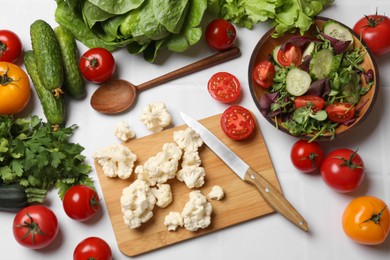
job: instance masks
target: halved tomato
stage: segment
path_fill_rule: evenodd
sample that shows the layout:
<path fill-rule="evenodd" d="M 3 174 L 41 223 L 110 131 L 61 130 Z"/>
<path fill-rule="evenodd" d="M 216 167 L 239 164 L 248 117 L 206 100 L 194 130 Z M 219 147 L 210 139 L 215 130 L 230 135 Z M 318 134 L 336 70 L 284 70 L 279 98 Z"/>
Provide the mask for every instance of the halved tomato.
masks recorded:
<path fill-rule="evenodd" d="M 252 76 L 255 82 L 262 87 L 266 89 L 273 85 L 275 73 L 275 68 L 273 64 L 269 61 L 265 60 L 260 62 L 254 67 L 252 74 Z"/>
<path fill-rule="evenodd" d="M 241 140 L 246 138 L 251 135 L 255 128 L 255 122 L 253 116 L 251 112 L 245 108 L 241 106 L 231 106 L 225 110 L 221 117 L 220 121 L 221 127 L 225 134 L 229 137 L 235 140 Z"/>
<path fill-rule="evenodd" d="M 227 72 L 218 72 L 212 76 L 208 82 L 208 90 L 211 96 L 215 99 L 221 102 L 225 103 L 229 103 L 235 101 L 239 96 L 241 92 L 241 86 L 239 80 L 233 75 Z"/>
<path fill-rule="evenodd" d="M 287 67 L 293 64 L 297 67 L 302 63 L 302 52 L 301 48 L 298 47 L 291 44 L 287 44 L 284 48 L 280 48 L 277 54 L 277 60 L 279 64 L 285 67 Z"/>
<path fill-rule="evenodd" d="M 333 122 L 340 123 L 350 120 L 355 116 L 356 111 L 355 106 L 349 103 L 344 103 L 336 102 L 331 104 L 326 107 L 326 111 L 328 115 L 329 120 Z"/>
<path fill-rule="evenodd" d="M 312 110 L 315 112 L 323 109 L 325 105 L 325 101 L 320 97 L 312 95 L 303 95 L 305 96 L 300 96 L 295 98 L 294 103 L 295 110 L 296 109 L 300 107 L 307 107 L 305 106 L 310 105 L 312 106 Z"/>

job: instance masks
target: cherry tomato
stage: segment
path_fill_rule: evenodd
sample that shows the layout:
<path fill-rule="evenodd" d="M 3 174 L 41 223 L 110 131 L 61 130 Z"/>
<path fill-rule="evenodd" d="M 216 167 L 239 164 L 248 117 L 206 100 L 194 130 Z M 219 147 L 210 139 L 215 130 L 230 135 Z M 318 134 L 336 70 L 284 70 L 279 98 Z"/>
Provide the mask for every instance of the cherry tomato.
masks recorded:
<path fill-rule="evenodd" d="M 348 103 L 344 103 L 336 102 L 331 104 L 326 107 L 326 111 L 328 115 L 329 120 L 333 122 L 340 123 L 350 120 L 355 116 L 356 111 L 355 107 L 352 104 Z"/>
<path fill-rule="evenodd" d="M 284 49 L 280 48 L 277 54 L 277 60 L 279 64 L 285 67 L 287 67 L 293 64 L 297 67 L 302 63 L 302 50 L 298 47 L 291 44 L 287 44 Z"/>
<path fill-rule="evenodd" d="M 59 230 L 59 226 L 57 218 L 52 210 L 42 205 L 33 205 L 22 209 L 15 215 L 13 223 L 13 233 L 15 238 L 17 242 L 23 246 L 34 249 L 38 249 L 43 248 L 47 246 L 54 240 L 57 235 Z"/>
<path fill-rule="evenodd" d="M 12 63 L 6 62 L 0 62 L 0 114 L 6 114 L 10 115 L 19 113 L 26 107 L 30 99 L 31 94 L 30 83 L 28 76 L 25 71 L 18 66 Z"/>
<path fill-rule="evenodd" d="M 108 81 L 113 75 L 115 71 L 116 65 L 115 60 L 112 54 L 107 50 L 103 48 L 91 48 L 82 55 L 80 59 L 80 69 L 84 77 L 89 81 L 95 83 L 102 83 Z"/>
<path fill-rule="evenodd" d="M 210 47 L 217 50 L 224 50 L 232 47 L 236 40 L 236 30 L 234 26 L 229 22 L 221 18 L 219 18 L 210 22 L 207 26 L 205 32 L 205 37 L 207 45 Z"/>
<path fill-rule="evenodd" d="M 87 186 L 83 185 L 76 185 L 69 188 L 66 192 L 63 199 L 63 207 L 66 214 L 71 218 L 78 221 L 85 221 L 91 218 L 98 212 L 99 208 L 99 197 L 95 190 Z"/>
<path fill-rule="evenodd" d="M 306 107 L 307 105 L 311 105 L 314 112 L 316 112 L 323 109 L 325 105 L 325 101 L 320 97 L 311 95 L 303 95 L 305 96 L 300 96 L 295 98 L 294 103 L 295 110 L 296 109 L 300 107 Z"/>
<path fill-rule="evenodd" d="M 260 62 L 254 67 L 252 74 L 252 76 L 256 83 L 262 87 L 266 89 L 273 85 L 275 73 L 275 68 L 273 64 L 269 61 L 265 60 Z"/>
<path fill-rule="evenodd" d="M 356 189 L 362 182 L 364 178 L 365 174 L 364 167 L 364 163 L 362 159 L 357 152 L 351 150 L 346 148 L 341 148 L 333 151 L 327 155 L 324 159 L 320 169 L 322 177 L 325 183 L 329 186 L 335 190 L 339 192 L 344 193 L 350 192 Z"/>
<path fill-rule="evenodd" d="M 220 124 L 222 129 L 226 135 L 234 140 L 243 140 L 251 135 L 255 128 L 255 124 L 253 116 L 251 112 L 245 108 L 241 106 L 232 106 L 227 108 L 222 115 L 220 120 Z"/>
<path fill-rule="evenodd" d="M 74 251 L 73 258 L 75 260 L 94 260 L 92 259 L 101 260 L 112 260 L 112 253 L 111 249 L 107 243 L 107 242 L 102 239 L 98 237 L 88 237 L 80 242 L 76 247 Z"/>
<path fill-rule="evenodd" d="M 353 28 L 354 31 L 362 38 L 374 55 L 379 56 L 383 55 L 390 52 L 390 20 L 387 16 L 375 14 L 376 15 L 368 15 L 364 17 L 357 21 Z"/>
<path fill-rule="evenodd" d="M 290 157 L 293 164 L 296 168 L 302 172 L 307 173 L 313 172 L 320 168 L 325 156 L 323 150 L 318 142 L 314 141 L 310 142 L 306 140 L 299 140 L 291 147 Z"/>
<path fill-rule="evenodd" d="M 11 31 L 7 30 L 0 30 L 0 61 L 10 62 L 11 63 L 15 63 L 22 55 L 23 49 L 21 41 L 17 34 Z"/>
<path fill-rule="evenodd" d="M 241 86 L 239 80 L 233 75 L 227 72 L 218 72 L 212 76 L 208 82 L 208 91 L 213 98 L 221 102 L 225 103 L 229 103 L 234 101 L 240 96 L 241 90 Z"/>
<path fill-rule="evenodd" d="M 385 203 L 385 202 L 378 198 L 373 196 L 363 196 L 353 199 L 345 209 L 342 218 L 342 224 L 344 232 L 349 238 L 358 243 L 368 245 L 375 245 L 383 243 L 386 239 L 389 233 L 390 227 L 390 214 L 389 209 Z"/>

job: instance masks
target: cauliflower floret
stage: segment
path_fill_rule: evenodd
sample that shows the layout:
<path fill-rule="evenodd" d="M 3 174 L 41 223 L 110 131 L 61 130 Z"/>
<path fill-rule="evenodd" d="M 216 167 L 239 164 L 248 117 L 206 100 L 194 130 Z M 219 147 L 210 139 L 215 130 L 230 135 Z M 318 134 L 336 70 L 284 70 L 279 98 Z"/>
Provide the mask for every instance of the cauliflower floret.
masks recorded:
<path fill-rule="evenodd" d="M 188 127 L 184 130 L 175 131 L 173 135 L 173 138 L 180 148 L 184 150 L 196 150 L 200 147 L 202 146 L 203 142 L 198 133 L 193 130 L 193 129 Z"/>
<path fill-rule="evenodd" d="M 140 227 L 142 223 L 147 222 L 153 215 L 153 209 L 156 203 L 156 199 L 151 190 L 149 186 L 146 182 L 140 180 L 136 180 L 130 185 L 122 190 L 122 194 L 120 200 L 121 206 L 121 210 L 123 214 L 123 218 L 126 225 L 132 229 Z"/>
<path fill-rule="evenodd" d="M 172 120 L 171 116 L 168 111 L 165 104 L 162 102 L 157 102 L 147 105 L 143 110 L 143 112 L 140 118 L 142 122 L 150 131 L 154 132 L 158 132 L 162 131 L 165 127 L 169 126 L 172 122 Z"/>
<path fill-rule="evenodd" d="M 198 150 L 186 150 L 183 155 L 182 160 L 181 166 L 184 168 L 184 167 L 189 166 L 199 166 L 201 165 L 201 161 Z"/>
<path fill-rule="evenodd" d="M 124 142 L 125 142 L 135 137 L 135 133 L 133 129 L 130 128 L 128 124 L 124 121 L 122 121 L 122 122 L 118 124 L 116 128 L 114 133 L 117 138 Z"/>
<path fill-rule="evenodd" d="M 175 212 L 171 211 L 166 216 L 164 220 L 164 225 L 166 225 L 168 229 L 168 231 L 176 231 L 176 230 L 179 226 L 181 227 L 184 225 L 183 220 L 183 218 L 179 212 Z"/>
<path fill-rule="evenodd" d="M 102 167 L 104 175 L 111 177 L 118 177 L 122 179 L 126 179 L 130 177 L 132 173 L 135 161 L 137 160 L 137 156 L 127 147 L 121 144 L 115 144 L 97 151 L 93 154 L 93 158 L 97 160 L 97 161 Z"/>
<path fill-rule="evenodd" d="M 152 187 L 158 183 L 166 183 L 170 179 L 174 178 L 176 174 L 178 167 L 178 163 L 181 157 L 182 153 L 181 149 L 173 143 L 167 143 L 163 145 L 163 150 L 155 156 L 151 157 L 145 162 L 143 166 L 140 165 L 136 167 L 135 172 L 138 176 L 138 179 L 148 182 Z"/>
<path fill-rule="evenodd" d="M 191 189 L 193 188 L 197 188 L 202 187 L 204 183 L 205 171 L 203 167 L 193 165 L 191 166 L 186 166 L 177 172 L 176 176 L 178 180 L 183 182 L 184 181 L 187 187 Z"/>
<path fill-rule="evenodd" d="M 224 196 L 224 191 L 221 186 L 216 185 L 214 186 L 213 186 L 211 191 L 208 193 L 207 198 L 210 199 L 218 200 L 222 200 Z"/>
<path fill-rule="evenodd" d="M 151 188 L 152 192 L 152 194 L 156 197 L 157 201 L 156 205 L 161 208 L 164 208 L 168 206 L 172 201 L 172 197 L 171 186 L 168 184 L 157 184 L 157 187 L 155 187 Z"/>
<path fill-rule="evenodd" d="M 191 191 L 189 195 L 189 201 L 185 205 L 181 213 L 184 222 L 184 226 L 187 230 L 192 231 L 196 231 L 200 228 L 205 228 L 209 226 L 211 222 L 212 207 L 211 203 L 207 201 L 206 197 L 198 190 L 194 191 Z"/>

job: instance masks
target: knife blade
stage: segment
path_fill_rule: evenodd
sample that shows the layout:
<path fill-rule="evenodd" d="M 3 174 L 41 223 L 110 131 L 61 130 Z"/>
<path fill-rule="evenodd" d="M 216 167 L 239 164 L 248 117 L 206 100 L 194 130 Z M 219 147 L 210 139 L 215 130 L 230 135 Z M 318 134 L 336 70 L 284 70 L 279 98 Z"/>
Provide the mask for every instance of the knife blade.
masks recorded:
<path fill-rule="evenodd" d="M 237 155 L 218 138 L 199 122 L 182 112 L 180 112 L 182 118 L 187 125 L 199 134 L 205 144 L 234 172 L 243 180 L 255 186 L 265 200 L 272 208 L 301 229 L 307 232 L 308 230 L 308 224 L 306 221 L 291 204 L 282 194 L 278 189 L 277 189 L 260 174 L 254 170 Z"/>

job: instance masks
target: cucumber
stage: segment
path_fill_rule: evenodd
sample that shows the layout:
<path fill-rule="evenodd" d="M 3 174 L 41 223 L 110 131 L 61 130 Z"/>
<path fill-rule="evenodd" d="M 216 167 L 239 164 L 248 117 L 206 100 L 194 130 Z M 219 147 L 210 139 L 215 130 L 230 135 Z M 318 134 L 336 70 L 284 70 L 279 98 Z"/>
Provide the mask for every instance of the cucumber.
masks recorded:
<path fill-rule="evenodd" d="M 44 86 L 49 90 L 54 90 L 62 87 L 63 79 L 63 67 L 61 58 L 61 54 L 57 38 L 53 30 L 49 24 L 42 20 L 36 20 L 30 27 L 30 32 L 32 48 L 36 58 L 36 63 L 38 68 L 39 74 Z"/>
<path fill-rule="evenodd" d="M 293 68 L 287 73 L 286 80 L 286 89 L 291 95 L 296 96 L 300 96 L 306 93 L 309 88 L 311 84 L 311 79 L 310 74 L 303 70 L 297 68 Z"/>
<path fill-rule="evenodd" d="M 315 44 L 314 42 L 310 42 L 308 46 L 305 49 L 302 54 L 302 59 L 304 59 L 304 57 L 310 55 L 308 56 L 312 56 L 312 52 L 313 53 L 315 48 Z"/>
<path fill-rule="evenodd" d="M 64 91 L 72 97 L 77 98 L 81 98 L 86 94 L 85 88 L 85 84 L 84 79 L 78 65 L 78 51 L 75 39 L 71 33 L 67 29 L 62 26 L 59 26 L 54 29 L 59 45 L 63 64 L 64 72 L 64 81 L 63 83 Z"/>
<path fill-rule="evenodd" d="M 19 184 L 0 184 L 0 210 L 5 211 L 16 212 L 25 207 L 29 205 L 27 194 L 24 188 Z"/>
<path fill-rule="evenodd" d="M 278 57 L 278 53 L 281 47 L 281 45 L 276 46 L 273 50 L 272 53 L 273 60 L 278 64 L 278 65 L 282 67 L 282 65 L 278 62 L 278 58 L 276 57 Z"/>
<path fill-rule="evenodd" d="M 53 92 L 45 88 L 44 84 L 40 77 L 35 55 L 33 51 L 29 50 L 24 53 L 24 63 L 27 71 L 32 81 L 38 97 L 41 103 L 43 110 L 45 116 L 48 122 L 53 125 L 62 125 L 65 120 L 65 107 L 63 97 L 63 95 L 56 97 Z"/>
<path fill-rule="evenodd" d="M 333 67 L 333 62 L 334 56 L 331 50 L 327 49 L 322 49 L 313 55 L 312 59 L 310 62 L 310 73 L 314 78 L 319 80 L 328 77 Z"/>
<path fill-rule="evenodd" d="M 342 25 L 332 20 L 328 20 L 324 25 L 323 30 L 324 34 L 325 34 L 332 37 L 333 38 L 344 41 L 351 41 L 350 46 L 352 46 L 354 42 L 354 38 L 352 34 L 349 29 Z"/>

